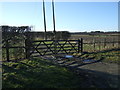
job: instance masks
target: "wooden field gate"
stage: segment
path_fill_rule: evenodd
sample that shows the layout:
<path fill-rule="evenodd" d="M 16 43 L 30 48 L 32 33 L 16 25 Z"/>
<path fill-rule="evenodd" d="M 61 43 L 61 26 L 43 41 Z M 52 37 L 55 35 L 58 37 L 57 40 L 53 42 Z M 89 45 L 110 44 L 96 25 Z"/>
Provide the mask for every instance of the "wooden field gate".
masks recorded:
<path fill-rule="evenodd" d="M 26 58 L 39 56 L 54 55 L 54 56 L 57 55 L 65 54 L 68 55 L 79 53 L 81 53 L 83 50 L 83 39 L 81 38 L 82 39 L 74 40 L 44 40 L 30 41 L 26 40 Z"/>

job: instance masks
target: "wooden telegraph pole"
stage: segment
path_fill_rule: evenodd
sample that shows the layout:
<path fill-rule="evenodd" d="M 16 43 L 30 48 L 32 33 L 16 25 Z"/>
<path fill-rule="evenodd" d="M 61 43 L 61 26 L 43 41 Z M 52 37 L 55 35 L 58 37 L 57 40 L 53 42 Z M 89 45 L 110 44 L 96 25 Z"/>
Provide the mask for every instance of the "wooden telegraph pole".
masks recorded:
<path fill-rule="evenodd" d="M 44 0 L 43 1 L 43 10 L 44 22 L 44 30 L 45 28 L 44 36 L 44 40 L 47 40 L 46 29 L 46 23 L 45 10 L 45 5 Z"/>
<path fill-rule="evenodd" d="M 55 39 L 54 44 L 54 52 L 56 58 L 57 52 L 57 45 L 55 44 L 57 44 L 56 40 L 56 36 L 55 23 L 55 19 L 54 6 L 54 0 L 52 0 L 52 5 L 53 17 L 53 25 L 54 31 L 53 29 L 54 37 L 54 41 Z"/>
<path fill-rule="evenodd" d="M 53 30 L 55 36 L 56 33 L 55 26 L 55 19 L 54 6 L 54 0 L 52 0 L 52 5 L 53 17 L 53 22 L 54 32 Z"/>

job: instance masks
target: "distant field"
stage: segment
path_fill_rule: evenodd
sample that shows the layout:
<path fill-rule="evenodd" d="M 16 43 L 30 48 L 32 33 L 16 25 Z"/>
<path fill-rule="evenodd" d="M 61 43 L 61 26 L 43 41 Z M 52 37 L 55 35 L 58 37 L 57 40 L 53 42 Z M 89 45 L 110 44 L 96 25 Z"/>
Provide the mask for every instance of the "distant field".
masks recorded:
<path fill-rule="evenodd" d="M 107 41 L 119 41 L 119 38 L 120 34 L 116 33 L 112 34 L 113 33 L 109 34 L 92 34 L 88 33 L 90 34 L 71 34 L 70 40 L 71 39 L 77 39 L 82 38 L 86 41 L 90 42 L 94 40 L 99 41 L 107 39 L 105 40 Z"/>
<path fill-rule="evenodd" d="M 80 34 L 76 33 L 77 34 L 71 34 L 70 40 L 71 39 L 76 39 L 83 38 L 83 43 L 84 43 L 83 47 L 83 51 L 87 51 L 91 52 L 104 50 L 109 49 L 115 48 L 119 48 L 119 45 L 118 45 L 120 41 L 119 37 L 119 33 L 108 33 L 104 34 L 104 33 L 99 34 L 95 33 L 97 34 L 93 33 L 95 34 L 87 33 L 89 34 L 84 33 Z"/>

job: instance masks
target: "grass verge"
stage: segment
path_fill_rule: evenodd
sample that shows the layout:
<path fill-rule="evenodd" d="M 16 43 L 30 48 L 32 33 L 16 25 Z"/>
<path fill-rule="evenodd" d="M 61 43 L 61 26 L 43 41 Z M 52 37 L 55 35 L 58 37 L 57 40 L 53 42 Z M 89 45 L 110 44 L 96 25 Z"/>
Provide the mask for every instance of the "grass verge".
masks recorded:
<path fill-rule="evenodd" d="M 50 61 L 41 59 L 39 58 L 34 58 L 31 60 L 24 60 L 16 63 L 14 62 L 4 62 L 3 65 L 3 77 L 2 75 L 3 82 L 2 80 L 3 84 L 2 87 L 5 88 L 65 88 L 69 87 L 70 88 L 74 88 L 81 87 L 80 84 L 84 80 L 81 77 L 76 75 L 76 74 L 69 71 L 65 68 L 59 66 L 53 65 Z"/>
<path fill-rule="evenodd" d="M 120 53 L 120 49 L 109 49 L 111 50 L 107 50 L 96 52 L 83 54 L 81 57 L 85 59 L 101 60 L 100 59 L 102 58 L 101 62 L 112 63 L 117 63 L 117 65 L 120 61 L 119 60 Z"/>

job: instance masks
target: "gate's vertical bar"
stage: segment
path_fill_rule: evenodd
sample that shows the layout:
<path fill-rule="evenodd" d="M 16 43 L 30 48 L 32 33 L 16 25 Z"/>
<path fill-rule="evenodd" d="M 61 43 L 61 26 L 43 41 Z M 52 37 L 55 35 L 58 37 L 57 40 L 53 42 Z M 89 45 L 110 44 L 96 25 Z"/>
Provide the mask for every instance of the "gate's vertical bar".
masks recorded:
<path fill-rule="evenodd" d="M 83 38 L 81 38 L 81 54 L 83 51 Z"/>
<path fill-rule="evenodd" d="M 9 58 L 9 43 L 7 39 L 6 42 L 6 56 L 8 63 L 10 61 Z"/>
<path fill-rule="evenodd" d="M 30 43 L 28 42 L 30 42 L 28 38 L 26 39 L 25 40 L 25 47 L 26 57 L 27 59 L 30 58 Z"/>
<path fill-rule="evenodd" d="M 57 41 L 55 37 L 54 44 L 54 56 L 56 59 L 57 53 Z"/>

